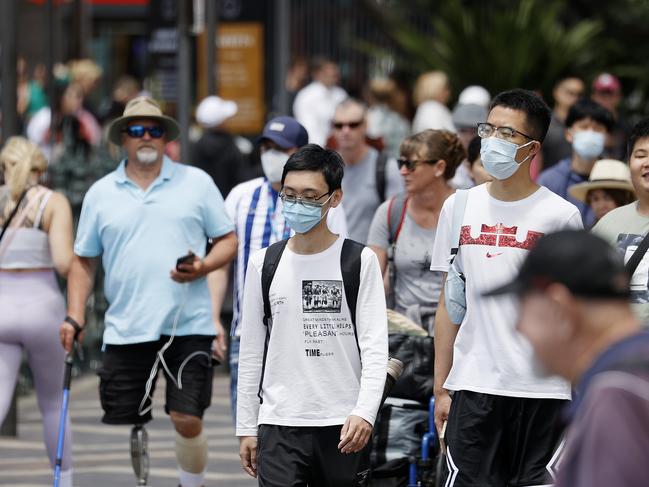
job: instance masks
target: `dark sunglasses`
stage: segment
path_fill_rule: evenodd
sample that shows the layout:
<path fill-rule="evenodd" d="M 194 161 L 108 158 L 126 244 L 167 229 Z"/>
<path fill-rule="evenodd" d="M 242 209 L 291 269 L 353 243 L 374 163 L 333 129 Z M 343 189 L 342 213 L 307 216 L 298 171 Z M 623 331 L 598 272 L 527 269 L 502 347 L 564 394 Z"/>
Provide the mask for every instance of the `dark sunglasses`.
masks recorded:
<path fill-rule="evenodd" d="M 419 164 L 423 163 L 434 164 L 440 161 L 438 160 L 411 160 L 403 158 L 399 158 L 401 159 L 397 159 L 398 168 L 400 169 L 404 167 L 409 171 L 413 171 Z"/>
<path fill-rule="evenodd" d="M 123 130 L 129 137 L 134 138 L 142 138 L 147 131 L 151 138 L 158 139 L 164 135 L 165 131 L 162 126 L 152 126 L 148 127 L 141 125 L 133 125 L 128 127 Z"/>
<path fill-rule="evenodd" d="M 361 121 L 349 122 L 333 122 L 333 126 L 336 130 L 340 130 L 344 128 L 346 126 L 350 128 L 351 129 L 355 129 L 359 127 L 363 124 L 364 120 L 359 120 Z"/>

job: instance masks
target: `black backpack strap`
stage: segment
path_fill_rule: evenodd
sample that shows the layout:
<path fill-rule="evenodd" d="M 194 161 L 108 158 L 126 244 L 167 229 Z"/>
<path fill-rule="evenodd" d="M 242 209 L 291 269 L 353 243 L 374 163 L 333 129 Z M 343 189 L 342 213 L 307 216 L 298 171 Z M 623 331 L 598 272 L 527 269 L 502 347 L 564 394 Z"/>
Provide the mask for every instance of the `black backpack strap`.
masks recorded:
<path fill-rule="evenodd" d="M 262 362 L 262 368 L 259 385 L 258 394 L 261 403 L 263 403 L 262 388 L 265 370 L 269 342 L 272 325 L 272 315 L 269 296 L 270 288 L 273 279 L 283 252 L 287 244 L 288 239 L 277 242 L 268 247 L 265 254 L 262 269 L 261 280 L 264 309 L 264 313 L 263 322 L 266 327 L 266 337 L 264 346 L 264 350 Z"/>
<path fill-rule="evenodd" d="M 408 196 L 406 193 L 400 193 L 390 199 L 388 207 L 388 219 L 389 241 L 390 244 L 396 243 L 404 222 L 407 208 Z"/>
<path fill-rule="evenodd" d="M 376 187 L 378 196 L 381 202 L 385 201 L 386 197 L 386 169 L 388 158 L 386 151 L 381 151 L 378 155 L 376 162 L 376 172 L 375 176 L 376 180 Z"/>
<path fill-rule="evenodd" d="M 344 240 L 341 255 L 341 270 L 346 299 L 348 304 L 354 331 L 357 346 L 360 356 L 360 349 L 356 325 L 356 310 L 360 285 L 361 257 L 362 252 L 365 246 L 358 242 L 348 239 Z"/>
<path fill-rule="evenodd" d="M 646 253 L 649 248 L 649 231 L 643 238 L 643 239 L 630 258 L 627 262 L 625 267 L 630 279 L 635 272 L 635 271 L 642 260 Z"/>

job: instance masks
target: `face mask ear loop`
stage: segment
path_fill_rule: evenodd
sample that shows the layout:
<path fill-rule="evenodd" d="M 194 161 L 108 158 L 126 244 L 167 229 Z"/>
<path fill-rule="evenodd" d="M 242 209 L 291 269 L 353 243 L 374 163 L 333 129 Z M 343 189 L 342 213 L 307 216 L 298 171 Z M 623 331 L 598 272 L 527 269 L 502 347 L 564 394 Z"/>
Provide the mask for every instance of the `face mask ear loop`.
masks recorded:
<path fill-rule="evenodd" d="M 521 149 L 536 141 L 534 140 L 530 140 L 530 141 L 518 147 L 516 153 Z M 518 166 L 522 165 L 524 163 L 530 158 L 530 154 L 528 154 L 528 155 L 523 161 L 519 162 L 517 162 Z"/>
<path fill-rule="evenodd" d="M 327 215 L 329 211 L 332 207 L 330 205 L 325 212 L 321 217 L 321 221 L 326 218 Z M 323 204 L 323 206 L 327 204 L 331 199 L 333 196 L 333 191 L 332 193 L 329 197 Z"/>

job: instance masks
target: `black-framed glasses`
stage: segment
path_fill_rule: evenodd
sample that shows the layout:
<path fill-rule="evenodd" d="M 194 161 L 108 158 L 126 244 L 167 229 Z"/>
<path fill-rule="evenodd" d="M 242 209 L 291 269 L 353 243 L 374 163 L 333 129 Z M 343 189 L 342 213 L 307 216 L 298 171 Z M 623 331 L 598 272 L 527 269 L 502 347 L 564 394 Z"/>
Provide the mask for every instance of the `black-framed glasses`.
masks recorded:
<path fill-rule="evenodd" d="M 528 139 L 532 140 L 536 140 L 535 138 L 528 135 L 514 128 L 505 126 L 501 127 L 497 127 L 487 122 L 477 123 L 477 133 L 480 138 L 488 138 L 496 134 L 501 138 L 507 140 L 512 139 L 517 133 L 523 136 Z"/>
<path fill-rule="evenodd" d="M 409 172 L 414 170 L 419 164 L 424 163 L 431 164 L 436 164 L 440 160 L 411 160 L 404 158 L 397 159 L 398 169 L 405 167 Z"/>
<path fill-rule="evenodd" d="M 162 126 L 156 125 L 147 127 L 142 125 L 132 125 L 127 127 L 123 130 L 129 137 L 134 138 L 142 138 L 147 132 L 152 138 L 157 139 L 161 138 L 164 134 L 165 130 Z"/>
<path fill-rule="evenodd" d="M 320 203 L 319 200 L 326 196 L 331 195 L 331 192 L 327 192 L 319 196 L 302 195 L 288 194 L 283 191 L 278 195 L 284 203 L 299 203 L 307 207 L 322 207 L 327 202 Z"/>
<path fill-rule="evenodd" d="M 355 129 L 359 127 L 363 124 L 364 120 L 359 120 L 361 121 L 345 122 L 341 122 L 333 121 L 332 126 L 337 130 L 341 130 L 345 127 L 349 127 L 351 129 Z"/>

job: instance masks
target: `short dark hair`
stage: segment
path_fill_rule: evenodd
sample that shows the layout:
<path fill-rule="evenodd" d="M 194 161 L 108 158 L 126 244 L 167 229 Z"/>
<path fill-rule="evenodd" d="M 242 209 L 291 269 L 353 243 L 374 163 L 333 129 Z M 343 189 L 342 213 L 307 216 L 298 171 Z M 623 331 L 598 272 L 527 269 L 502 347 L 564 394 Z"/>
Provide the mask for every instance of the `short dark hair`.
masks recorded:
<path fill-rule="evenodd" d="M 334 150 L 323 148 L 316 144 L 307 144 L 296 152 L 290 156 L 284 167 L 281 182 L 283 187 L 287 173 L 291 171 L 316 171 L 322 173 L 324 177 L 330 192 L 340 189 L 344 173 L 344 162 L 340 155 Z"/>
<path fill-rule="evenodd" d="M 468 162 L 472 165 L 477 161 L 480 156 L 481 146 L 481 140 L 482 140 L 479 136 L 475 136 L 470 142 L 467 149 L 467 158 Z"/>
<path fill-rule="evenodd" d="M 499 93 L 492 101 L 489 107 L 489 111 L 498 106 L 521 111 L 526 114 L 527 134 L 542 143 L 547 133 L 551 118 L 551 110 L 544 100 L 537 94 L 531 91 L 518 88 Z"/>
<path fill-rule="evenodd" d="M 566 127 L 572 127 L 575 122 L 589 118 L 598 123 L 603 124 L 610 133 L 614 126 L 614 118 L 610 111 L 598 103 L 589 98 L 581 98 L 571 106 L 568 112 L 565 123 Z"/>
<path fill-rule="evenodd" d="M 642 119 L 634 125 L 631 131 L 628 141 L 628 151 L 627 153 L 630 158 L 634 149 L 635 145 L 639 139 L 649 138 L 649 117 Z"/>

